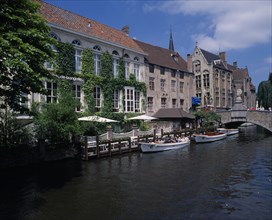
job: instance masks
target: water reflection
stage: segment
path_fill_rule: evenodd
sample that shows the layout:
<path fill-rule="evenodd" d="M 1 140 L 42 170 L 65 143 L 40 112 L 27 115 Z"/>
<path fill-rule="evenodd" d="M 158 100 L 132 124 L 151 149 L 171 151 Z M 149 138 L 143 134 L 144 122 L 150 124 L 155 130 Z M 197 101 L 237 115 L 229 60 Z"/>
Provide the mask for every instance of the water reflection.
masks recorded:
<path fill-rule="evenodd" d="M 151 154 L 136 153 L 85 162 L 71 160 L 18 171 L 9 171 L 1 174 L 0 191 L 1 195 L 0 206 L 0 219 L 90 219 L 240 219 L 270 219 L 271 215 L 272 197 L 271 183 L 272 175 L 272 137 L 263 132 L 249 130 L 238 135 L 229 137 L 222 141 L 204 144 L 192 144 L 186 148 L 175 151 Z"/>

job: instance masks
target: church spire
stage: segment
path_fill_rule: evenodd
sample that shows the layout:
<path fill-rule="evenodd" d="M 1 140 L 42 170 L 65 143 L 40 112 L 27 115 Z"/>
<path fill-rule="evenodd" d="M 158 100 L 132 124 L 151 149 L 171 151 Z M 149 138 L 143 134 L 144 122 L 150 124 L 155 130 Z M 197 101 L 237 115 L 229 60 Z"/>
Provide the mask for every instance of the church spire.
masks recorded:
<path fill-rule="evenodd" d="M 170 51 L 174 51 L 174 47 L 172 33 L 172 29 L 170 32 L 170 38 L 169 45 L 169 49 Z"/>

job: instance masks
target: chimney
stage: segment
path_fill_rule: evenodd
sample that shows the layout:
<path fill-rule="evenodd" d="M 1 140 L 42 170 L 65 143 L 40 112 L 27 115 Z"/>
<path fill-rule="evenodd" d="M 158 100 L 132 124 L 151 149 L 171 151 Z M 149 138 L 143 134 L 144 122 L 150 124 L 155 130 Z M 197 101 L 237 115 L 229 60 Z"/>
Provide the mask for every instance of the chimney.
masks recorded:
<path fill-rule="evenodd" d="M 187 54 L 187 70 L 190 72 L 192 72 L 192 55 L 191 54 Z"/>
<path fill-rule="evenodd" d="M 236 70 L 237 68 L 237 61 L 233 62 L 233 65 Z"/>
<path fill-rule="evenodd" d="M 129 26 L 125 25 L 127 26 L 124 26 L 121 30 L 125 33 L 126 33 L 127 36 L 129 36 Z"/>

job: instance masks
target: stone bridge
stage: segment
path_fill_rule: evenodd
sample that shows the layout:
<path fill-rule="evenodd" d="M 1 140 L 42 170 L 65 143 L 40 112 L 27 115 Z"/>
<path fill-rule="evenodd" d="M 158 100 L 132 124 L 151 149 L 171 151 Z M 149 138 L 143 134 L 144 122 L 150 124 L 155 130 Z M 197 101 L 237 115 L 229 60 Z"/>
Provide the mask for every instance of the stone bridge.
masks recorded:
<path fill-rule="evenodd" d="M 232 109 L 232 110 L 217 112 L 220 116 L 221 114 L 221 121 L 224 125 L 225 124 L 236 122 L 240 122 L 242 123 L 249 122 L 258 125 L 272 132 L 272 111 L 268 111 L 250 110 Z"/>

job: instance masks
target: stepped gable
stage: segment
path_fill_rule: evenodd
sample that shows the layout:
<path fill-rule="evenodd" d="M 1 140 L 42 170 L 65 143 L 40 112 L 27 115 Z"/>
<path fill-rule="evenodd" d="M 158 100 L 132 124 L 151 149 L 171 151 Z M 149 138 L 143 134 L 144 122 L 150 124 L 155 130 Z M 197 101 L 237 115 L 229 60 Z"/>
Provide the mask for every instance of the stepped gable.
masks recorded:
<path fill-rule="evenodd" d="M 54 25 L 76 32 L 92 37 L 99 39 L 116 44 L 121 47 L 124 47 L 135 51 L 143 54 L 143 50 L 124 32 L 120 30 L 115 29 L 88 18 L 79 15 L 71 12 L 41 1 L 40 3 L 41 5 L 40 13 L 46 20 L 50 24 Z"/>
<path fill-rule="evenodd" d="M 173 69 L 179 70 L 181 71 L 188 72 L 187 65 L 186 61 L 176 52 L 171 51 L 171 50 L 156 46 L 149 44 L 136 40 L 134 40 L 144 51 L 147 55 L 146 54 L 145 58 L 149 63 L 168 68 Z"/>

